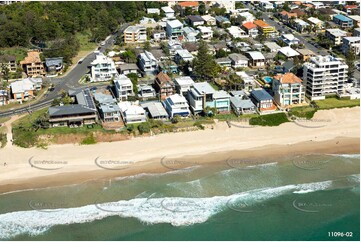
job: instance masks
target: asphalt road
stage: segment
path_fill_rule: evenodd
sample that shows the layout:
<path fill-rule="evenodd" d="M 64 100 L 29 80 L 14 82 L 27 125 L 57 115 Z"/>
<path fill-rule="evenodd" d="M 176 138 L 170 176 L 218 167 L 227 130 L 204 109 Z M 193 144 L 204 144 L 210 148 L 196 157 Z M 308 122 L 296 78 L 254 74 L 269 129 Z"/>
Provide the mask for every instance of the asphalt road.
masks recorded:
<path fill-rule="evenodd" d="M 37 102 L 30 105 L 23 106 L 23 107 L 6 111 L 0 112 L 0 117 L 5 117 L 19 114 L 28 112 L 28 113 L 51 105 L 51 102 L 56 98 L 60 97 L 60 91 L 63 90 L 67 91 L 73 88 L 84 87 L 79 82 L 82 76 L 84 76 L 89 70 L 90 63 L 96 58 L 94 52 L 92 52 L 83 59 L 82 63 L 78 64 L 64 76 L 59 78 L 53 77 L 48 77 L 43 79 L 46 80 L 55 85 L 53 91 L 48 91 L 44 96 L 44 97 Z M 130 24 L 126 23 L 116 32 L 112 34 L 110 38 L 106 41 L 105 45 L 101 46 L 98 50 L 103 53 L 107 49 L 111 48 L 117 36 L 119 36 Z"/>

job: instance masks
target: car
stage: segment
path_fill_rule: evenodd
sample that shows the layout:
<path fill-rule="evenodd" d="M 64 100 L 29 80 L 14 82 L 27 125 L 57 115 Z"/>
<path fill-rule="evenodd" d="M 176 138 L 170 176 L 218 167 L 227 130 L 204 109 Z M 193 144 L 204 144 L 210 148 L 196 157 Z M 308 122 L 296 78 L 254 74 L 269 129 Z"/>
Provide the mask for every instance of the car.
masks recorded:
<path fill-rule="evenodd" d="M 360 70 L 360 63 L 358 63 L 355 65 L 357 70 Z"/>
<path fill-rule="evenodd" d="M 78 64 L 81 64 L 84 60 L 84 58 L 81 58 L 78 62 Z"/>

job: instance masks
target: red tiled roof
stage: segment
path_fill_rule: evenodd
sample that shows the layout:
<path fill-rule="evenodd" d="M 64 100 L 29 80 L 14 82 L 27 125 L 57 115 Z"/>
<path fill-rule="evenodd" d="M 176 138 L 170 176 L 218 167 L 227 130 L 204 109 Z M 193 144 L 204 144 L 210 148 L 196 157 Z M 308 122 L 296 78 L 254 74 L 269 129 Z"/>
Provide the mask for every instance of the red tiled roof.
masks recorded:
<path fill-rule="evenodd" d="M 187 2 L 183 2 L 177 3 L 182 7 L 198 7 L 198 2 L 196 1 L 188 1 Z"/>
<path fill-rule="evenodd" d="M 298 77 L 292 73 L 290 72 L 283 75 L 281 74 L 277 74 L 276 76 L 274 76 L 275 79 L 280 81 L 283 84 L 289 84 L 298 83 L 302 83 L 302 80 Z"/>
<path fill-rule="evenodd" d="M 347 5 L 343 7 L 346 9 L 354 9 L 358 7 L 357 5 Z"/>
<path fill-rule="evenodd" d="M 257 28 L 257 26 L 252 22 L 247 22 L 243 24 L 243 28 L 244 27 L 247 29 Z"/>

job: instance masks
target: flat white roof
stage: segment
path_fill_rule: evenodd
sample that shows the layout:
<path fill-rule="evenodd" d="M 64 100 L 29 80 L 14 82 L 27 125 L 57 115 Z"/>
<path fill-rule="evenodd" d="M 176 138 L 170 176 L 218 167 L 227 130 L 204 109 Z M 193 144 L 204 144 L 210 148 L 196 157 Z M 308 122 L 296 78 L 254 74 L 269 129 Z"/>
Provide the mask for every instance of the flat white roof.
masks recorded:
<path fill-rule="evenodd" d="M 261 52 L 257 51 L 249 51 L 251 52 L 247 52 L 251 57 L 253 60 L 264 59 L 266 58 L 264 56 Z"/>
<path fill-rule="evenodd" d="M 280 52 L 286 56 L 289 57 L 299 56 L 300 54 L 295 50 L 288 46 L 287 47 L 283 47 L 278 51 Z"/>
<path fill-rule="evenodd" d="M 192 78 L 188 76 L 183 76 L 175 78 L 175 82 L 179 84 L 177 85 L 190 85 L 194 84 L 194 82 Z"/>
<path fill-rule="evenodd" d="M 314 24 L 323 24 L 324 22 L 319 19 L 314 17 L 310 17 L 309 19 L 308 17 L 308 21 L 309 21 Z"/>
<path fill-rule="evenodd" d="M 161 7 L 162 10 L 166 13 L 174 13 L 175 12 L 171 7 L 165 6 L 166 7 Z"/>
<path fill-rule="evenodd" d="M 347 32 L 339 29 L 337 28 L 333 29 L 329 29 L 325 30 L 327 31 L 331 34 L 337 37 L 339 37 L 346 36 L 347 34 Z"/>
<path fill-rule="evenodd" d="M 172 28 L 184 27 L 183 26 L 183 24 L 177 19 L 175 20 L 173 20 L 167 21 L 167 24 Z"/>

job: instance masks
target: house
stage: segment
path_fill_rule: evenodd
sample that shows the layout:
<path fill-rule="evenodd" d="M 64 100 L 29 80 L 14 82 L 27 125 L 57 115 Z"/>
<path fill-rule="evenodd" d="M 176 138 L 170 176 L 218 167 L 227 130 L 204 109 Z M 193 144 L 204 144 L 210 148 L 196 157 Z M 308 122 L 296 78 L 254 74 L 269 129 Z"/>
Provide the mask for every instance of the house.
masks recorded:
<path fill-rule="evenodd" d="M 236 72 L 236 76 L 237 74 L 241 79 L 243 82 L 242 89 L 246 91 L 251 91 L 256 86 L 256 82 L 253 76 L 248 75 L 246 72 L 242 71 L 238 72 Z"/>
<path fill-rule="evenodd" d="M 203 18 L 201 16 L 197 15 L 190 15 L 189 17 L 188 15 L 188 20 L 190 24 L 194 27 L 201 25 L 203 25 L 205 22 Z"/>
<path fill-rule="evenodd" d="M 250 51 L 245 53 L 246 56 L 249 60 L 248 65 L 251 67 L 264 67 L 265 63 L 265 58 L 261 52 L 257 51 Z"/>
<path fill-rule="evenodd" d="M 360 52 L 360 37 L 343 37 L 342 43 L 342 47 L 341 48 L 343 53 L 346 55 L 351 51 L 355 56 L 359 56 Z"/>
<path fill-rule="evenodd" d="M 194 83 L 192 88 L 188 93 L 188 98 L 191 110 L 194 114 L 198 114 L 202 112 L 207 107 L 216 108 L 220 112 L 230 112 L 230 97 L 228 93 L 222 90 L 217 92 L 209 83 L 205 82 L 200 82 L 198 83 Z"/>
<path fill-rule="evenodd" d="M 291 13 L 286 11 L 282 11 L 279 13 L 279 17 L 280 15 L 282 19 L 288 21 L 293 18 L 297 18 L 297 13 Z"/>
<path fill-rule="evenodd" d="M 123 64 L 119 66 L 119 70 L 120 74 L 128 75 L 129 74 L 133 73 L 138 75 L 139 68 L 138 67 L 135 63 L 125 63 L 127 64 Z"/>
<path fill-rule="evenodd" d="M 352 28 L 353 26 L 353 21 L 352 19 L 345 16 L 341 14 L 336 14 L 338 15 L 333 16 L 333 22 L 338 25 L 342 28 Z"/>
<path fill-rule="evenodd" d="M 216 24 L 216 20 L 213 16 L 209 15 L 204 15 L 202 16 L 201 16 L 203 20 L 204 20 L 206 25 L 211 26 L 217 25 Z"/>
<path fill-rule="evenodd" d="M 303 33 L 310 25 L 306 22 L 301 19 L 295 19 L 294 22 L 294 26 L 297 31 L 301 33 Z"/>
<path fill-rule="evenodd" d="M 217 16 L 215 17 L 217 25 L 221 27 L 223 27 L 225 25 L 230 25 L 231 23 L 228 18 L 227 18 L 223 16 Z"/>
<path fill-rule="evenodd" d="M 283 47 L 277 52 L 280 54 L 281 54 L 287 58 L 292 58 L 296 57 L 300 55 L 297 51 L 288 46 L 284 47 Z"/>
<path fill-rule="evenodd" d="M 160 9 L 156 8 L 147 8 L 147 14 L 155 14 L 160 15 Z"/>
<path fill-rule="evenodd" d="M 3 106 L 8 104 L 9 103 L 9 99 L 8 92 L 7 90 L 0 90 L 0 106 Z"/>
<path fill-rule="evenodd" d="M 173 56 L 175 55 L 177 50 L 183 50 L 182 45 L 179 40 L 169 40 L 168 43 L 168 47 L 170 55 Z"/>
<path fill-rule="evenodd" d="M 141 103 L 140 102 L 141 107 L 145 110 L 148 117 L 152 119 L 161 120 L 167 120 L 168 118 L 168 114 L 161 102 L 157 101 L 149 101 Z"/>
<path fill-rule="evenodd" d="M 280 47 L 277 43 L 273 42 L 265 42 L 264 45 L 268 48 L 270 52 L 278 52 L 279 50 L 280 48 L 281 50 L 281 45 Z"/>
<path fill-rule="evenodd" d="M 27 56 L 23 59 L 25 60 L 20 61 L 20 65 L 23 69 L 27 75 L 28 77 L 32 77 L 41 76 L 45 75 L 45 70 L 42 62 L 40 58 L 40 52 L 37 50 L 31 50 L 27 52 Z"/>
<path fill-rule="evenodd" d="M 279 37 L 279 38 L 282 42 L 288 46 L 294 45 L 298 45 L 300 42 L 301 41 L 292 34 L 284 34 Z"/>
<path fill-rule="evenodd" d="M 333 45 L 341 45 L 342 43 L 343 37 L 345 37 L 347 36 L 347 32 L 336 28 L 334 29 L 326 29 L 325 36 L 330 39 L 333 43 Z"/>
<path fill-rule="evenodd" d="M 266 12 L 271 11 L 275 8 L 274 7 L 273 4 L 268 1 L 260 1 L 259 4 L 258 4 L 261 9 L 262 10 Z"/>
<path fill-rule="evenodd" d="M 166 98 L 162 103 L 168 114 L 170 118 L 172 118 L 177 115 L 177 116 L 184 117 L 188 117 L 190 114 L 189 106 L 185 97 L 179 94 L 175 94 Z"/>
<path fill-rule="evenodd" d="M 248 38 L 249 36 L 246 32 L 239 27 L 237 26 L 232 26 L 228 28 L 227 29 L 227 30 L 232 37 L 233 38 Z"/>
<path fill-rule="evenodd" d="M 303 82 L 306 89 L 306 95 L 311 101 L 316 100 L 320 100 L 324 99 L 328 95 L 340 95 L 344 94 L 344 88 L 348 78 L 347 75 L 348 70 L 348 66 L 343 59 L 328 55 L 326 56 L 321 56 L 311 57 L 309 62 L 303 63 Z"/>
<path fill-rule="evenodd" d="M 267 37 L 272 37 L 272 38 L 276 37 L 277 33 L 275 27 L 271 26 L 267 23 L 262 20 L 255 20 L 254 23 L 257 27 L 260 33 L 266 36 Z"/>
<path fill-rule="evenodd" d="M 319 9 L 324 7 L 324 3 L 322 2 L 311 2 L 312 6 L 313 4 L 314 9 Z"/>
<path fill-rule="evenodd" d="M 323 29 L 325 26 L 325 22 L 320 20 L 320 19 L 314 17 L 310 17 L 307 19 L 310 24 L 314 27 L 318 29 Z"/>
<path fill-rule="evenodd" d="M 236 1 L 232 0 L 222 1 L 224 0 L 218 0 L 212 5 L 219 8 L 225 8 L 227 13 L 230 13 L 230 11 L 235 10 L 235 5 Z"/>
<path fill-rule="evenodd" d="M 179 6 L 183 9 L 187 8 L 191 8 L 193 12 L 194 11 L 198 11 L 198 7 L 199 5 L 197 1 L 185 1 L 183 2 L 178 2 L 178 6 Z"/>
<path fill-rule="evenodd" d="M 122 101 L 127 100 L 129 96 L 133 96 L 134 95 L 133 90 L 133 85 L 132 81 L 128 77 L 123 74 L 118 76 L 114 79 L 115 91 L 115 97 Z"/>
<path fill-rule="evenodd" d="M 63 57 L 58 57 L 54 58 L 46 58 L 45 61 L 46 70 L 49 76 L 57 75 L 63 68 Z"/>
<path fill-rule="evenodd" d="M 361 19 L 360 15 L 349 15 L 348 17 L 352 19 L 353 21 L 353 26 L 357 26 L 356 27 L 360 26 L 360 19 Z"/>
<path fill-rule="evenodd" d="M 177 20 L 170 20 L 166 22 L 166 28 L 167 36 L 171 39 L 178 39 L 183 36 L 183 25 L 180 21 L 176 19 Z"/>
<path fill-rule="evenodd" d="M 121 111 L 116 101 L 111 94 L 106 94 L 101 92 L 97 92 L 93 94 L 93 95 L 96 102 L 100 117 L 101 118 L 103 122 L 120 122 L 121 120 Z"/>
<path fill-rule="evenodd" d="M 278 74 L 273 77 L 272 87 L 274 95 L 275 102 L 283 107 L 287 107 L 296 104 L 300 104 L 305 102 L 305 89 L 302 80 L 291 72 L 283 74 Z"/>
<path fill-rule="evenodd" d="M 12 55 L 1 55 L 0 58 L 0 69 L 2 72 L 1 68 L 3 68 L 3 66 L 8 67 L 6 68 L 10 71 L 8 72 L 16 72 L 17 68 L 16 56 Z"/>
<path fill-rule="evenodd" d="M 250 37 L 255 38 L 258 34 L 258 30 L 256 25 L 252 22 L 247 22 L 242 25 L 242 26 L 245 31 L 246 31 L 249 36 Z"/>
<path fill-rule="evenodd" d="M 182 47 L 193 55 L 197 55 L 199 46 L 199 43 L 195 42 L 187 42 L 183 43 Z M 199 26 L 202 27 L 204 26 Z"/>
<path fill-rule="evenodd" d="M 265 112 L 272 111 L 276 110 L 276 106 L 274 105 L 272 96 L 266 91 L 263 89 L 256 89 L 251 91 L 251 98 L 252 102 L 256 105 L 257 108 L 260 113 Z"/>
<path fill-rule="evenodd" d="M 96 110 L 79 104 L 75 104 L 71 105 L 59 106 L 49 107 L 48 111 L 49 117 L 49 122 L 51 127 L 61 127 L 65 126 L 72 127 L 80 127 L 84 125 L 88 125 L 92 124 L 97 123 L 98 118 Z"/>
<path fill-rule="evenodd" d="M 178 65 L 181 61 L 186 62 L 191 62 L 193 59 L 194 58 L 193 55 L 186 50 L 178 50 L 177 49 L 176 54 L 174 58 L 175 58 L 175 61 Z"/>
<path fill-rule="evenodd" d="M 155 41 L 158 41 L 165 40 L 167 36 L 166 31 L 162 30 L 155 30 L 154 32 L 153 30 L 152 36 Z"/>
<path fill-rule="evenodd" d="M 89 89 L 88 88 L 84 89 L 80 88 L 78 89 L 71 89 L 68 91 L 68 95 L 73 99 L 74 103 L 78 104 L 91 109 L 96 110 L 96 106 L 93 99 L 92 95 Z"/>
<path fill-rule="evenodd" d="M 201 34 L 201 38 L 206 41 L 210 41 L 213 37 L 213 30 L 209 27 L 202 26 L 198 26 L 197 29 L 198 29 L 200 34 Z"/>
<path fill-rule="evenodd" d="M 154 85 L 155 87 L 155 89 L 159 94 L 160 99 L 163 100 L 172 95 L 175 93 L 175 85 L 174 83 L 168 75 L 162 72 L 160 72 L 156 77 Z"/>
<path fill-rule="evenodd" d="M 215 59 L 215 61 L 219 66 L 227 68 L 231 67 L 232 61 L 227 57 L 222 57 L 224 58 L 219 58 Z"/>
<path fill-rule="evenodd" d="M 158 62 L 157 60 L 151 52 L 145 51 L 138 56 L 138 62 L 140 69 L 144 72 L 148 74 L 153 74 L 158 68 Z"/>
<path fill-rule="evenodd" d="M 252 24 L 255 19 L 254 15 L 249 12 L 242 12 L 237 15 L 241 17 L 245 20 L 243 20 L 242 23 L 243 24 L 251 22 Z"/>
<path fill-rule="evenodd" d="M 166 17 L 166 18 L 171 19 L 172 19 L 176 16 L 174 16 L 175 11 L 170 7 L 166 6 L 162 7 L 161 8 L 161 9 L 164 13 Z"/>
<path fill-rule="evenodd" d="M 241 54 L 235 53 L 233 53 L 228 56 L 231 61 L 231 64 L 233 68 L 244 68 L 248 66 L 248 58 Z"/>
<path fill-rule="evenodd" d="M 358 37 L 360 37 L 360 28 L 355 28 L 353 32 L 353 36 Z"/>
<path fill-rule="evenodd" d="M 41 90 L 42 86 L 42 78 L 28 78 L 24 79 L 13 82 L 10 83 L 10 96 L 16 101 L 21 103 L 35 97 L 35 92 Z"/>
<path fill-rule="evenodd" d="M 128 26 L 123 32 L 124 39 L 124 43 L 142 43 L 146 41 L 147 41 L 147 36 L 146 27 L 141 25 L 136 25 L 138 26 Z"/>
<path fill-rule="evenodd" d="M 190 90 L 194 83 L 195 83 L 191 77 L 187 76 L 181 76 L 174 79 L 174 80 L 176 92 L 181 95 L 186 97 L 188 95 L 188 91 Z"/>
<path fill-rule="evenodd" d="M 108 81 L 119 75 L 118 74 L 114 61 L 110 58 L 104 55 L 103 53 L 97 52 L 95 56 L 95 60 L 94 60 L 90 63 L 91 69 L 91 79 L 90 77 L 91 82 L 95 82 Z"/>
<path fill-rule="evenodd" d="M 158 26 L 158 25 L 154 18 L 150 18 L 143 16 L 143 17 L 139 22 L 140 26 L 148 28 L 148 27 L 150 28 L 154 28 Z"/>
<path fill-rule="evenodd" d="M 231 97 L 230 98 L 231 106 L 234 111 L 238 116 L 244 114 L 249 114 L 256 113 L 256 107 L 254 103 L 249 99 L 243 99 L 237 96 L 233 96 Z"/>
<path fill-rule="evenodd" d="M 317 56 L 315 55 L 317 54 L 312 51 L 308 49 L 296 49 L 296 50 L 300 55 L 302 57 L 303 61 L 307 61 L 312 57 Z"/>
<path fill-rule="evenodd" d="M 295 8 L 297 9 L 293 9 L 289 12 L 294 13 L 296 13 L 298 18 L 301 18 L 305 16 L 306 15 L 305 11 L 299 8 Z"/>
<path fill-rule="evenodd" d="M 138 88 L 138 92 L 139 98 L 140 96 L 143 100 L 155 98 L 156 97 L 156 93 L 153 87 L 149 85 L 143 84 L 144 85 L 139 85 Z"/>
<path fill-rule="evenodd" d="M 172 60 L 167 60 L 159 62 L 159 71 L 160 71 L 166 74 L 174 73 L 178 73 L 179 72 L 178 67 L 178 65 Z"/>
<path fill-rule="evenodd" d="M 348 14 L 352 14 L 353 12 L 354 11 L 358 9 L 360 7 L 357 5 L 344 5 L 343 7 L 345 12 Z"/>
<path fill-rule="evenodd" d="M 124 123 L 127 124 L 139 123 L 146 122 L 146 111 L 141 107 L 130 102 L 126 101 L 122 102 L 119 102 L 118 105 L 121 111 L 121 113 Z"/>
<path fill-rule="evenodd" d="M 184 27 L 183 30 L 184 36 L 186 41 L 191 42 L 195 42 L 197 41 L 197 37 L 199 33 L 200 32 L 196 30 L 191 27 Z"/>

